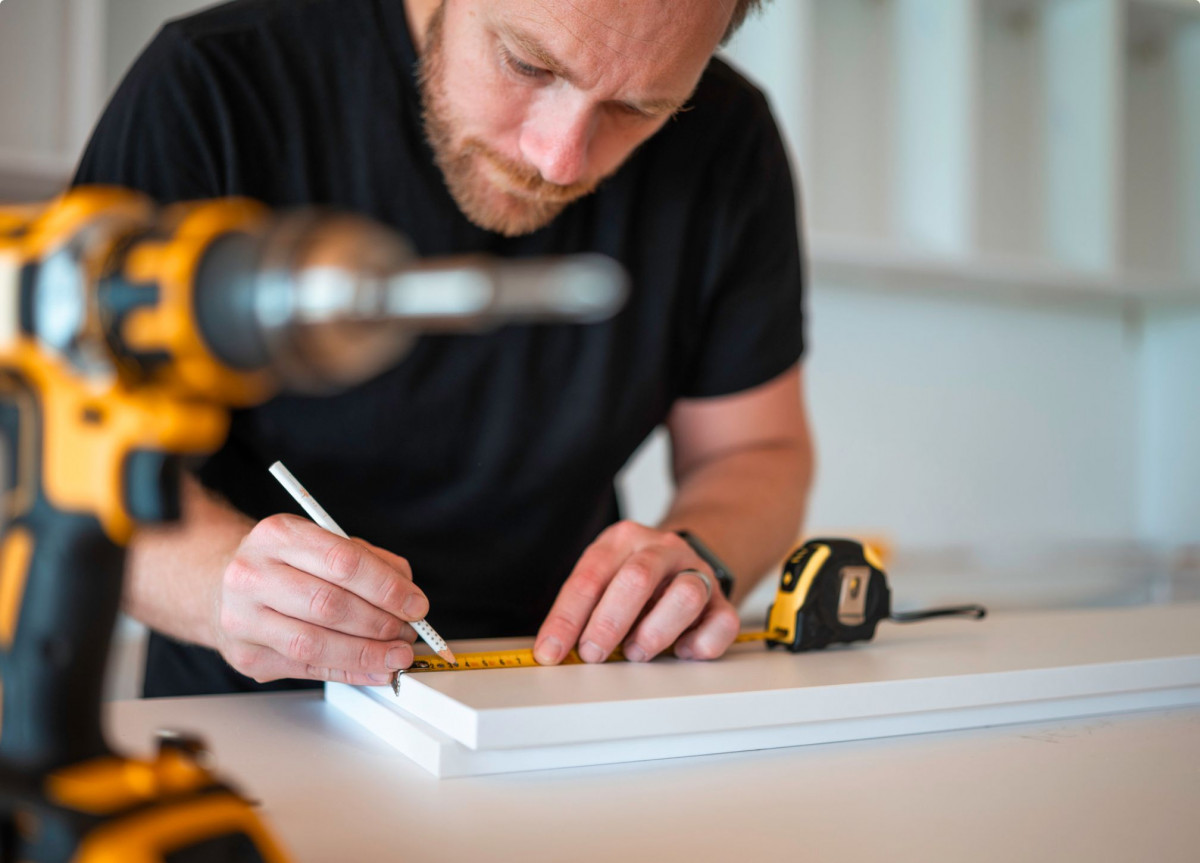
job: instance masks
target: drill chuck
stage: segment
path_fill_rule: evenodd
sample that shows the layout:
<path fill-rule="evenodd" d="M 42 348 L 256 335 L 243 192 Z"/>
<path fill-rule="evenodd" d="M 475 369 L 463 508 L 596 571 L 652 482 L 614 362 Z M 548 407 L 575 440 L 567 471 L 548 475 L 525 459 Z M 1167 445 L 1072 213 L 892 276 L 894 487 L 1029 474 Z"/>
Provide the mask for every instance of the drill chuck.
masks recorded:
<path fill-rule="evenodd" d="M 481 332 L 509 323 L 560 321 L 593 322 L 609 316 L 622 306 L 627 290 L 625 271 L 614 261 L 596 254 L 557 259 L 498 260 L 477 256 L 424 260 L 416 258 L 398 236 L 373 223 L 355 217 L 299 214 L 281 219 L 262 235 L 232 234 L 211 245 L 200 266 L 195 294 L 200 331 L 216 355 L 232 367 L 248 371 L 270 367 L 283 388 L 293 392 L 322 393 L 357 384 L 401 359 L 420 333 Z"/>

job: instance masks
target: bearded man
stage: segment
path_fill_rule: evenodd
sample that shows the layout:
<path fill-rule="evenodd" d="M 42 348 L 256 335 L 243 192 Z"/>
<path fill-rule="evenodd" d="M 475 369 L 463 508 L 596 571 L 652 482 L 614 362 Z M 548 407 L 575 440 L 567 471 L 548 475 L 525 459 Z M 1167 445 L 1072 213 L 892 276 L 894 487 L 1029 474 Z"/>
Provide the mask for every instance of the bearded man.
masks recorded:
<path fill-rule="evenodd" d="M 813 461 L 802 397 L 802 273 L 792 181 L 784 148 L 763 96 L 713 53 L 760 0 L 238 0 L 166 25 L 136 63 L 105 112 L 79 168 L 76 183 L 114 183 L 142 190 L 162 202 L 245 194 L 277 207 L 316 204 L 365 213 L 407 235 L 421 255 L 481 252 L 506 258 L 597 251 L 620 261 L 631 274 L 631 297 L 619 315 L 599 325 L 513 326 L 488 335 L 424 337 L 399 366 L 348 393 L 322 400 L 286 396 L 235 415 L 230 440 L 186 482 L 182 524 L 144 534 L 132 548 L 125 608 L 152 628 L 145 687 L 148 696 L 239 691 L 325 680 L 378 685 L 412 662 L 413 621 L 426 616 L 448 638 L 537 634 L 535 656 L 552 665 L 576 644 L 585 661 L 600 662 L 618 646 L 635 662 L 671 649 L 681 659 L 715 659 L 729 647 L 739 626 L 734 606 L 797 536 Z M 652 526 L 621 520 L 612 480 L 634 450 L 661 423 L 670 431 L 676 492 L 664 521 Z M 339 539 L 299 516 L 265 471 L 281 458 L 357 540 Z"/>

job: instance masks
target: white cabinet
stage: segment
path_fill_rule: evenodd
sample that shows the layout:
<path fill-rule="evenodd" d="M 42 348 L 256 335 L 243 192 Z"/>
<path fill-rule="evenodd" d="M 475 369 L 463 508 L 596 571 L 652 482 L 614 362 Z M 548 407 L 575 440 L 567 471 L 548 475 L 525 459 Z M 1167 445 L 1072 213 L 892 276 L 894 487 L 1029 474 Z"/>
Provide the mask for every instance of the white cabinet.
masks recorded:
<path fill-rule="evenodd" d="M 103 22 L 104 0 L 9 0 L 0 5 L 0 121 L 0 173 L 58 184 L 69 172 L 103 103 L 104 81 L 98 65 L 103 48 L 95 36 Z"/>
<path fill-rule="evenodd" d="M 728 52 L 768 88 L 801 168 L 812 257 L 818 276 L 856 282 L 865 274 L 899 286 L 914 284 L 1068 296 L 1200 299 L 1200 195 L 1200 4 L 1192 0 L 773 0 L 735 39 Z M 141 48 L 164 21 L 210 4 L 211 0 L 3 0 L 0 4 L 0 197 L 29 188 L 52 190 L 67 179 L 105 102 Z"/>
<path fill-rule="evenodd" d="M 50 194 L 68 180 L 106 101 L 131 62 L 165 19 L 211 4 L 211 0 L 0 0 L 0 198 Z"/>
<path fill-rule="evenodd" d="M 1122 251 L 1128 266 L 1144 270 L 1185 271 L 1200 280 L 1200 14 L 1200 4 L 1139 3 L 1130 9 L 1127 63 L 1124 68 L 1124 177 L 1126 229 Z"/>
<path fill-rule="evenodd" d="M 728 52 L 770 91 L 797 157 L 804 183 L 812 257 L 818 276 L 858 280 L 866 271 L 897 284 L 917 282 L 1082 296 L 1200 299 L 1200 4 L 1192 0 L 791 0 L 773 3 L 734 40 Z"/>

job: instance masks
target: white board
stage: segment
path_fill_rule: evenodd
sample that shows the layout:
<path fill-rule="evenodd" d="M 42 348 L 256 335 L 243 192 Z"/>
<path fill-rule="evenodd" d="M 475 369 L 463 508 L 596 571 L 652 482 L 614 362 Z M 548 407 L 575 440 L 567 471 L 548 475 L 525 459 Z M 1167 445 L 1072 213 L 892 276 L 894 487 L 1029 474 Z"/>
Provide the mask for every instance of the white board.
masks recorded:
<path fill-rule="evenodd" d="M 740 645 L 719 662 L 701 663 L 663 659 L 653 663 L 451 672 L 405 676 L 398 699 L 388 687 L 326 686 L 326 700 L 438 776 L 466 775 L 769 748 L 1200 703 L 1200 604 L 993 616 L 981 622 L 938 620 L 906 626 L 882 624 L 875 642 L 803 655 L 767 650 L 761 645 Z M 455 643 L 455 650 L 498 648 L 518 641 Z"/>

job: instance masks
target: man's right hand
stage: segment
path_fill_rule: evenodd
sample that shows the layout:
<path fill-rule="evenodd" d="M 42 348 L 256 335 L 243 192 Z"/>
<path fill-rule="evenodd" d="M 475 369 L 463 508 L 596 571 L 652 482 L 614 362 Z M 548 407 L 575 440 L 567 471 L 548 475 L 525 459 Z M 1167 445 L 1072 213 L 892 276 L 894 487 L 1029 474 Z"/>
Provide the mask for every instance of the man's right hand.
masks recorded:
<path fill-rule="evenodd" d="M 303 518 L 281 513 L 258 522 L 238 547 L 221 580 L 215 611 L 214 629 L 217 649 L 235 670 L 259 682 L 285 678 L 314 679 L 364 685 L 386 684 L 395 670 L 409 667 L 413 658 L 412 644 L 418 636 L 408 622 L 422 619 L 428 611 L 428 600 L 412 581 L 412 570 L 405 559 L 360 540 L 346 540 Z"/>

